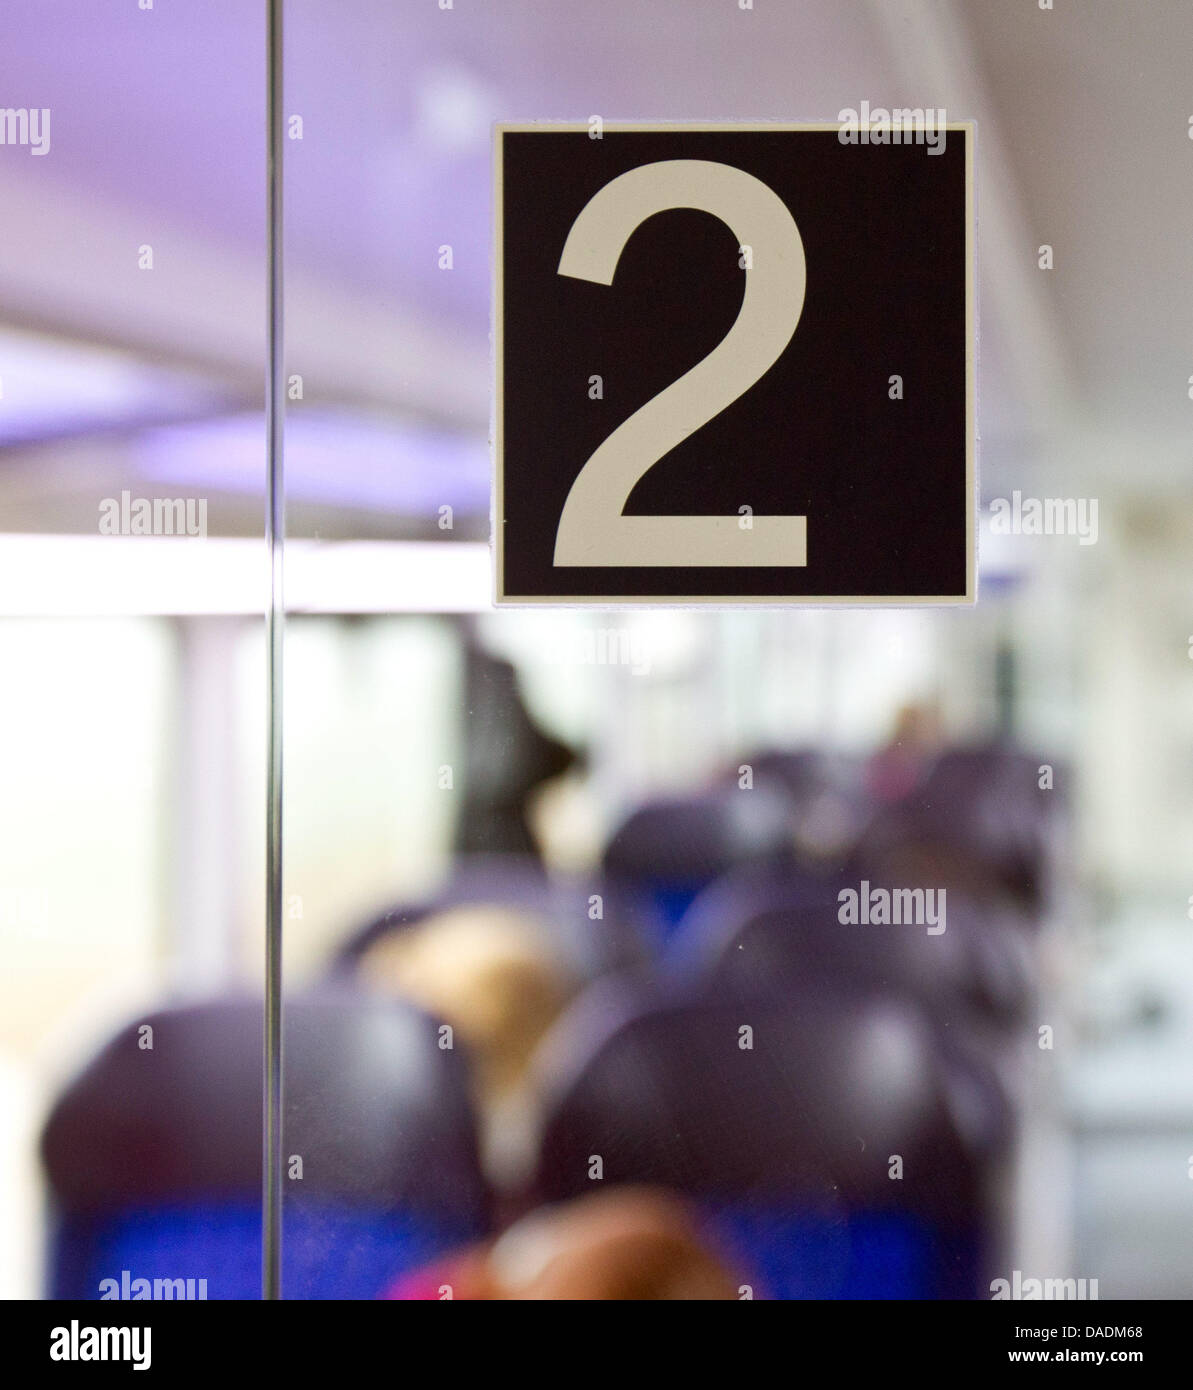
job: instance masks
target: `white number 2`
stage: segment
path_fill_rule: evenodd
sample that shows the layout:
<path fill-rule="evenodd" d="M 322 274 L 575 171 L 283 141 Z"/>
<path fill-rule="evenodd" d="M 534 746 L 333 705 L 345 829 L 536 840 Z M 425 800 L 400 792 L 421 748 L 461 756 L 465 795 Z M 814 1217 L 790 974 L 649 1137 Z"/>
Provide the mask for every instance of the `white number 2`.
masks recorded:
<path fill-rule="evenodd" d="M 623 516 L 628 496 L 642 476 L 668 452 L 739 398 L 774 364 L 792 338 L 804 304 L 807 268 L 802 240 L 790 210 L 766 184 L 741 169 L 706 160 L 671 160 L 642 165 L 610 181 L 583 207 L 568 234 L 558 266 L 560 274 L 610 286 L 622 251 L 635 229 L 651 215 L 677 207 L 708 211 L 729 226 L 740 246 L 751 248 L 741 309 L 731 329 L 712 352 L 628 418 L 596 449 L 574 480 L 559 520 L 554 556 L 555 566 L 651 567 L 798 566 L 806 565 L 806 518 L 802 516 L 753 516 L 748 530 L 740 526 L 738 516 Z"/>

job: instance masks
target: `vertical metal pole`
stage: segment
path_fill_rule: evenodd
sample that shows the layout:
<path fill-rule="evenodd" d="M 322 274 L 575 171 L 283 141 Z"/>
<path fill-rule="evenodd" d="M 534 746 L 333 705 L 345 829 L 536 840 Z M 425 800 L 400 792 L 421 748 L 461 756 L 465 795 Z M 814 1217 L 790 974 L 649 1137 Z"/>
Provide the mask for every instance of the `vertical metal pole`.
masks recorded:
<path fill-rule="evenodd" d="M 282 1197 L 282 1074 L 283 742 L 282 711 L 283 685 L 283 555 L 285 528 L 283 450 L 284 403 L 283 206 L 283 43 L 282 0 L 267 0 L 267 140 L 268 370 L 266 384 L 267 445 L 266 542 L 270 572 L 269 606 L 266 614 L 267 670 L 266 946 L 264 1066 L 265 1098 L 263 1133 L 262 1298 L 269 1300 L 281 1299 Z"/>

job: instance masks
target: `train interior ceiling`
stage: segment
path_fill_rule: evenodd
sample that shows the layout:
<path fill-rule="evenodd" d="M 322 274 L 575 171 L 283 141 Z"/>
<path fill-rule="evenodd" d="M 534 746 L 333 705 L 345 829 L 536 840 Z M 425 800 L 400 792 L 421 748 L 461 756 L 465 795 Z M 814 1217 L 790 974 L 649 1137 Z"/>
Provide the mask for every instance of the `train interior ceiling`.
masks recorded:
<path fill-rule="evenodd" d="M 1181 228 L 1193 222 L 1193 182 L 1170 171 L 1192 155 L 1177 6 L 861 2 L 739 7 L 729 0 L 435 5 L 288 3 L 286 109 L 302 119 L 286 158 L 287 503 L 285 696 L 286 1292 L 292 1297 L 570 1296 L 562 1258 L 544 1274 L 544 1229 L 561 1249 L 606 1228 L 685 1251 L 657 1286 L 699 1297 L 983 1297 L 1014 1277 L 1096 1279 L 1100 1297 L 1188 1297 L 1193 999 L 1186 848 L 1193 839 L 1189 435 L 1193 290 Z M 265 862 L 263 34 L 257 7 L 217 0 L 197 8 L 71 0 L 13 15 L 4 38 L 8 95 L 54 113 L 47 157 L 0 148 L 0 693 L 2 756 L 0 1078 L 4 1103 L 0 1294 L 95 1298 L 107 1278 L 204 1279 L 207 1297 L 254 1296 L 259 1272 L 261 1017 Z M 976 120 L 979 205 L 979 601 L 973 608 L 493 609 L 489 550 L 492 123 L 512 119 L 832 119 L 864 98 Z M 1016 496 L 1096 504 L 1097 536 L 1004 534 L 993 503 Z M 139 498 L 201 498 L 202 536 L 141 536 L 124 523 Z"/>

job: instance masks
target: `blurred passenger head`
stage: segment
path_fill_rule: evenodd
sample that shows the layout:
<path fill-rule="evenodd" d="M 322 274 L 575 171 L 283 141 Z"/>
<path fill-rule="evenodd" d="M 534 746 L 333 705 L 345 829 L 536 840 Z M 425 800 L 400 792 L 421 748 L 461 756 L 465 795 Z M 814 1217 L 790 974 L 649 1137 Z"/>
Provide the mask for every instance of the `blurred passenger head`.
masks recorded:
<path fill-rule="evenodd" d="M 895 802 L 911 792 L 918 784 L 942 744 L 942 726 L 939 710 L 934 701 L 911 701 L 900 706 L 894 716 L 889 737 L 885 745 L 874 754 L 868 766 L 866 780 L 870 793 L 880 802 Z"/>
<path fill-rule="evenodd" d="M 661 1188 L 613 1188 L 534 1212 L 509 1228 L 494 1244 L 468 1250 L 450 1262 L 399 1284 L 390 1296 L 397 1298 L 437 1298 L 445 1284 L 451 1287 L 453 1298 L 469 1300 L 563 1300 L 610 1301 L 737 1300 L 739 1280 L 703 1242 L 684 1203 Z"/>
<path fill-rule="evenodd" d="M 492 1101 L 519 1087 L 539 1041 L 567 1002 L 572 989 L 567 974 L 553 951 L 545 928 L 530 915 L 495 906 L 467 906 L 442 911 L 409 928 L 380 937 L 361 956 L 358 969 L 363 983 L 407 998 L 450 1024 L 473 1053 L 481 1096 Z"/>

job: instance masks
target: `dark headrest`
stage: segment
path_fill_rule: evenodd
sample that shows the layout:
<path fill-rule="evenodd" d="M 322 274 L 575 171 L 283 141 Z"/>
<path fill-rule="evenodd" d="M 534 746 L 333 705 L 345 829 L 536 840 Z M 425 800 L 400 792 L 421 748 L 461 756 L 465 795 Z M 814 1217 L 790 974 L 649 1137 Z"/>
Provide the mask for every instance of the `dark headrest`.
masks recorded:
<path fill-rule="evenodd" d="M 1051 787 L 1040 787 L 1042 759 L 994 744 L 950 750 L 939 757 L 920 786 L 897 805 L 879 813 L 867 830 L 862 855 L 871 865 L 918 862 L 929 866 L 927 872 L 947 873 L 978 885 L 982 879 L 998 884 L 1032 907 L 1048 903 L 1067 805 L 1065 769 L 1053 766 Z"/>
<path fill-rule="evenodd" d="M 42 1150 L 52 1192 L 66 1210 L 102 1210 L 133 1203 L 218 1196 L 257 1196 L 262 1178 L 263 1012 L 261 1001 L 246 997 L 161 1010 L 123 1028 L 59 1097 L 43 1129 Z M 440 1047 L 439 1027 L 428 1016 L 400 1003 L 331 991 L 290 999 L 284 1007 L 284 1152 L 302 1158 L 302 1181 L 294 1189 L 382 1207 L 401 1206 L 468 1215 L 486 1207 L 464 1054 Z"/>
<path fill-rule="evenodd" d="M 813 866 L 837 863 L 851 850 L 870 812 L 869 800 L 863 789 L 861 764 L 846 758 L 806 748 L 794 750 L 764 750 L 744 758 L 729 770 L 728 782 L 740 781 L 742 764 L 749 765 L 754 789 L 782 794 L 789 802 L 790 832 L 797 858 Z"/>
<path fill-rule="evenodd" d="M 954 887 L 946 889 L 941 933 L 913 923 L 841 922 L 840 884 L 787 883 L 780 874 L 727 880 L 712 887 L 690 912 L 682 959 L 675 960 L 677 980 L 690 991 L 711 998 L 797 997 L 822 981 L 841 992 L 891 995 L 915 1001 L 949 1024 L 975 1022 L 1009 1029 L 1023 1021 L 1033 997 L 1033 952 L 1029 920 L 1005 897 L 978 898 Z M 861 881 L 851 884 L 857 894 L 863 890 Z"/>
<path fill-rule="evenodd" d="M 785 749 L 765 748 L 738 759 L 728 772 L 728 781 L 738 781 L 740 765 L 749 764 L 755 787 L 770 784 L 781 787 L 793 801 L 802 802 L 819 796 L 827 791 L 856 795 L 862 785 L 862 764 L 853 758 L 812 748 Z"/>
<path fill-rule="evenodd" d="M 604 855 L 605 870 L 616 879 L 684 884 L 706 882 L 737 864 L 790 860 L 793 850 L 789 801 L 779 790 L 718 787 L 691 796 L 654 799 L 634 811 L 611 838 Z"/>
<path fill-rule="evenodd" d="M 971 1217 L 979 1158 L 952 1112 L 950 1071 L 921 1015 L 896 1001 L 848 1000 L 822 990 L 787 1004 L 758 1000 L 745 1004 L 708 1003 L 655 1007 L 625 1015 L 613 1001 L 604 1035 L 593 1030 L 588 1058 L 570 1071 L 562 1069 L 544 1131 L 538 1187 L 549 1200 L 592 1190 L 591 1163 L 599 1156 L 605 1182 L 662 1184 L 697 1198 L 810 1205 L 918 1208 L 965 1220 Z M 889 1164 L 896 1153 L 903 1159 L 904 1179 L 892 1181 Z"/>

